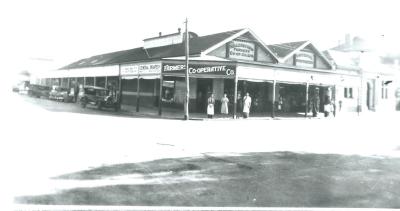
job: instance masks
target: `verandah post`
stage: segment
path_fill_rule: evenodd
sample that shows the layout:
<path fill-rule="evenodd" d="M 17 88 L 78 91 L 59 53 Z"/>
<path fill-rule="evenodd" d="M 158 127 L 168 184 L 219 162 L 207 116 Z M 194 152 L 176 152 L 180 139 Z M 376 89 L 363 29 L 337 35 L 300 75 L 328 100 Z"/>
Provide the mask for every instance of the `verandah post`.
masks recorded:
<path fill-rule="evenodd" d="M 160 77 L 159 84 L 160 82 L 159 88 L 160 86 L 159 95 L 159 106 L 158 110 L 159 108 L 158 113 L 160 117 L 162 114 L 162 92 L 163 80 L 163 76 L 161 72 Z"/>
<path fill-rule="evenodd" d="M 137 81 L 137 92 L 136 107 L 136 112 L 139 112 L 140 96 L 140 78 L 138 74 Z"/>
<path fill-rule="evenodd" d="M 308 97 L 309 88 L 309 84 L 307 81 L 306 86 L 305 101 L 305 118 L 307 118 L 308 114 L 308 109 L 309 111 L 308 104 L 308 100 L 309 102 Z"/>
<path fill-rule="evenodd" d="M 235 73 L 234 84 L 234 99 L 233 114 L 233 118 L 236 119 L 237 117 L 237 99 L 238 101 L 237 96 L 237 89 L 238 79 L 236 74 Z"/>
<path fill-rule="evenodd" d="M 276 93 L 276 80 L 273 80 L 273 88 L 272 93 L 273 91 L 272 96 L 272 106 L 271 117 L 274 118 L 275 118 L 275 109 Z"/>

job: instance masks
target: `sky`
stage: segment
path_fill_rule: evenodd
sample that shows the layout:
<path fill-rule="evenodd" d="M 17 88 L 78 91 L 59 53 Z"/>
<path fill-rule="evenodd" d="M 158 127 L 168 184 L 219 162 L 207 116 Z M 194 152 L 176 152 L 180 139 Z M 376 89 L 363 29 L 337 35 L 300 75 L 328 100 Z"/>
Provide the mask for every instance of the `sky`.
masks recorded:
<path fill-rule="evenodd" d="M 373 40 L 385 40 L 385 48 L 394 52 L 400 52 L 399 29 L 399 10 L 400 2 L 395 0 L 304 0 L 300 1 L 292 0 L 248 0 L 244 1 L 226 0 L 148 0 L 144 1 L 122 0 L 3 0 L 0 4 L 0 24 L 1 29 L 0 38 L 1 65 L 9 74 L 25 70 L 34 72 L 43 70 L 59 68 L 80 59 L 99 54 L 139 47 L 143 45 L 143 39 L 155 36 L 160 32 L 164 34 L 177 32 L 178 27 L 184 29 L 184 21 L 187 16 L 189 23 L 189 30 L 194 32 L 201 36 L 231 30 L 243 28 L 249 28 L 267 44 L 305 40 L 311 40 L 319 49 L 324 50 L 334 46 L 344 39 L 346 33 L 365 37 L 369 37 Z"/>

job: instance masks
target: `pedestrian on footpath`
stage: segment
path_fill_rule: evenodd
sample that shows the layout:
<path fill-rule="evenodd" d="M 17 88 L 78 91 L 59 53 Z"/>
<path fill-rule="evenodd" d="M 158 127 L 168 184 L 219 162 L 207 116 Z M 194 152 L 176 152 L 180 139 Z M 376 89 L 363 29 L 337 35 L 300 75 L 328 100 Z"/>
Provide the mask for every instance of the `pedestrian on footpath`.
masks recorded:
<path fill-rule="evenodd" d="M 333 115 L 331 114 L 333 111 L 333 106 L 331 101 L 327 95 L 325 98 L 324 112 L 324 116 L 326 117 L 330 117 Z"/>
<path fill-rule="evenodd" d="M 283 103 L 283 99 L 282 94 L 280 97 L 279 95 L 278 106 L 277 104 L 277 109 L 279 112 L 282 111 Z"/>
<path fill-rule="evenodd" d="M 211 94 L 207 101 L 207 112 L 208 118 L 211 118 L 212 119 L 214 114 L 214 110 L 215 100 L 214 95 L 212 92 Z"/>
<path fill-rule="evenodd" d="M 75 104 L 78 100 L 79 89 L 79 85 L 76 81 L 74 88 L 74 102 Z"/>
<path fill-rule="evenodd" d="M 237 111 L 239 115 L 243 110 L 243 100 L 240 92 L 239 94 L 238 92 L 237 97 Z"/>
<path fill-rule="evenodd" d="M 248 92 L 247 92 L 245 97 L 243 99 L 243 114 L 244 118 L 248 118 L 249 116 L 251 104 L 251 98 Z"/>
<path fill-rule="evenodd" d="M 221 114 L 225 114 L 227 115 L 229 114 L 228 110 L 228 106 L 229 100 L 226 93 L 224 93 L 224 95 L 222 99 L 221 100 Z"/>
<path fill-rule="evenodd" d="M 319 90 L 317 87 L 314 91 L 313 95 L 310 101 L 310 108 L 312 112 L 313 116 L 313 117 L 317 117 L 319 112 L 319 106 L 320 102 L 319 95 Z"/>

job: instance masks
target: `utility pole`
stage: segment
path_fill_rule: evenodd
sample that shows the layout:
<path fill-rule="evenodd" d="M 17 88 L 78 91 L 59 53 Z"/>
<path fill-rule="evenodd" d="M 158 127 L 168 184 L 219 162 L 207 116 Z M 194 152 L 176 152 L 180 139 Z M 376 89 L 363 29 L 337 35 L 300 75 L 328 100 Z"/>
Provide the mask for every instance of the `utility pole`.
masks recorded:
<path fill-rule="evenodd" d="M 184 118 L 185 120 L 189 120 L 189 46 L 188 27 L 188 21 L 186 17 L 185 24 L 185 62 L 186 68 L 185 72 L 186 86 L 186 93 L 184 109 L 185 113 Z"/>

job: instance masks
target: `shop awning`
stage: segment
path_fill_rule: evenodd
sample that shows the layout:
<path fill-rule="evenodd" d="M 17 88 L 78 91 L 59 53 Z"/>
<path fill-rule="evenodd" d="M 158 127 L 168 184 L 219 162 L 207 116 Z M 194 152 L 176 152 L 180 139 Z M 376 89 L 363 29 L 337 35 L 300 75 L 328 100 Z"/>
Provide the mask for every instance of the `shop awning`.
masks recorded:
<path fill-rule="evenodd" d="M 157 75 L 139 75 L 140 79 L 145 79 L 149 80 L 154 79 L 160 79 L 160 75 L 159 74 Z"/>
<path fill-rule="evenodd" d="M 139 77 L 136 75 L 134 76 L 121 76 L 121 79 L 128 80 L 136 79 Z"/>
<path fill-rule="evenodd" d="M 126 80 L 137 79 L 139 77 L 141 79 L 149 80 L 156 79 L 160 79 L 160 75 L 138 75 L 140 76 L 136 75 L 124 75 L 126 76 L 121 76 L 121 78 Z"/>

